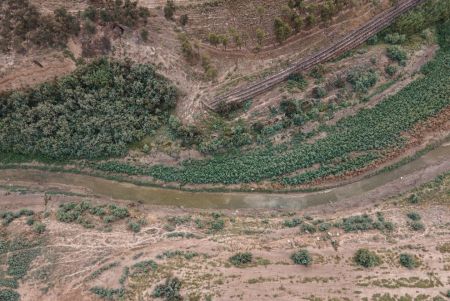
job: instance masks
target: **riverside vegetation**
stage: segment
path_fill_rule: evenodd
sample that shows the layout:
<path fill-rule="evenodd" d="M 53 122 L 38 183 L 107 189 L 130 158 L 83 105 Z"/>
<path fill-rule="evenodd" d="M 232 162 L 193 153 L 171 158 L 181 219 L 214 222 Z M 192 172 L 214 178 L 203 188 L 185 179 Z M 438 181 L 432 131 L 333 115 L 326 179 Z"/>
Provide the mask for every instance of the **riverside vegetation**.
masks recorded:
<path fill-rule="evenodd" d="M 265 143 L 245 148 L 253 139 L 245 124 L 238 125 L 231 133 L 225 133 L 229 141 L 223 144 L 225 151 L 217 153 L 206 159 L 182 161 L 179 165 L 152 165 L 138 164 L 109 158 L 126 156 L 130 148 L 162 127 L 168 128 L 173 138 L 182 140 L 188 147 L 197 145 L 200 150 L 210 148 L 196 139 L 199 134 L 195 127 L 182 125 L 171 113 L 177 98 L 177 90 L 151 66 L 101 59 L 80 67 L 71 75 L 26 91 L 7 92 L 0 95 L 0 151 L 5 155 L 0 158 L 1 163 L 22 161 L 30 158 L 51 161 L 86 159 L 80 164 L 98 171 L 148 176 L 159 181 L 186 184 L 233 184 L 269 181 L 288 186 L 307 184 L 323 178 L 345 174 L 382 161 L 392 153 L 405 147 L 407 140 L 402 134 L 411 130 L 417 125 L 438 114 L 449 105 L 450 80 L 449 21 L 438 25 L 438 37 L 441 47 L 434 60 L 422 68 L 423 77 L 413 82 L 397 94 L 389 97 L 373 108 L 360 111 L 355 115 L 341 119 L 336 125 L 322 126 L 316 131 L 280 144 Z M 363 92 L 377 81 L 376 72 L 355 70 L 346 78 L 356 91 Z M 400 43 L 404 37 L 390 33 L 395 28 L 399 33 L 408 32 L 405 20 L 416 19 L 428 12 L 430 6 L 422 6 L 413 16 L 407 15 L 385 33 L 385 39 L 390 44 Z M 406 59 L 402 49 L 395 44 L 387 48 L 391 67 L 402 62 Z M 284 108 L 286 116 L 291 116 L 294 124 L 300 115 L 295 103 L 284 102 L 280 108 Z M 448 17 L 445 11 L 432 13 L 434 23 Z M 314 138 L 319 133 L 323 138 L 305 144 L 306 138 Z M 413 32 L 429 25 L 429 21 L 418 24 Z M 254 132 L 270 130 L 263 126 L 253 127 Z M 315 93 L 323 98 L 323 92 L 318 86 Z M 97 11 L 86 17 L 96 20 Z M 109 159 L 100 162 L 96 159 Z M 149 149 L 144 147 L 144 153 Z"/>

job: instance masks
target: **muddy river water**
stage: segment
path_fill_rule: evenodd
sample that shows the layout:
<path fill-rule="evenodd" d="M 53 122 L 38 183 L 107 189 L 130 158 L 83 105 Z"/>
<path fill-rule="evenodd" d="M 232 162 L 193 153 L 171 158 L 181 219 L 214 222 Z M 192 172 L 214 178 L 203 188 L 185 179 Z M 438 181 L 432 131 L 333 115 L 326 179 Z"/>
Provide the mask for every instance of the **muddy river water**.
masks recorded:
<path fill-rule="evenodd" d="M 118 199 L 141 201 L 148 204 L 218 209 L 259 208 L 280 208 L 301 209 L 315 205 L 334 204 L 339 201 L 352 199 L 354 200 L 381 199 L 407 191 L 421 184 L 431 180 L 438 175 L 450 170 L 450 143 L 448 139 L 440 146 L 418 158 L 402 166 L 391 171 L 372 176 L 350 184 L 322 191 L 303 193 L 273 193 L 207 192 L 191 192 L 179 190 L 142 186 L 123 182 L 119 182 L 86 175 L 25 169 L 10 169 L 0 170 L 0 184 L 19 184 L 28 183 L 48 188 L 55 187 L 77 187 L 88 193 Z"/>

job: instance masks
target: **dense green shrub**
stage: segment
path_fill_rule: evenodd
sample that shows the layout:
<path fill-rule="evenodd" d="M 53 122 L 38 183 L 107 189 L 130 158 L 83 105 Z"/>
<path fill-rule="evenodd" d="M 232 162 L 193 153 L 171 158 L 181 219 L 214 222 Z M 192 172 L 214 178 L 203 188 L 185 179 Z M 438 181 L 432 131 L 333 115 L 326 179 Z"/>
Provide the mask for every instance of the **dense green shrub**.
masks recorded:
<path fill-rule="evenodd" d="M 331 229 L 332 225 L 329 223 L 323 222 L 325 223 L 320 223 L 318 227 L 319 231 L 323 232 L 325 231 L 329 231 L 327 230 Z"/>
<path fill-rule="evenodd" d="M 414 211 L 412 212 L 407 213 L 407 217 L 412 220 L 415 221 L 419 221 L 421 218 L 420 214 L 417 212 Z"/>
<path fill-rule="evenodd" d="M 366 70 L 358 68 L 350 71 L 347 77 L 348 82 L 350 83 L 355 91 L 358 92 L 364 93 L 368 91 L 368 89 L 372 87 L 376 84 L 378 80 L 378 76 L 376 72 L 372 69 Z"/>
<path fill-rule="evenodd" d="M 182 257 L 188 260 L 189 260 L 200 255 L 196 252 L 186 251 L 178 250 L 174 250 L 176 251 L 166 251 L 156 257 L 160 259 L 166 258 L 181 257 Z"/>
<path fill-rule="evenodd" d="M 418 264 L 416 259 L 414 255 L 406 254 L 407 253 L 402 253 L 401 255 L 400 253 L 399 260 L 400 264 L 405 267 L 411 269 L 415 268 Z"/>
<path fill-rule="evenodd" d="M 141 225 L 140 224 L 136 222 L 130 221 L 128 224 L 128 228 L 133 232 L 138 233 L 136 232 L 140 232 L 141 228 Z"/>
<path fill-rule="evenodd" d="M 400 64 L 404 64 L 407 59 L 407 55 L 405 51 L 401 48 L 399 46 L 393 45 L 395 46 L 390 46 L 386 48 L 386 53 L 387 57 L 394 61 L 396 61 Z"/>
<path fill-rule="evenodd" d="M 397 71 L 397 67 L 393 65 L 388 65 L 387 67 L 386 65 L 385 71 L 391 78 Z"/>
<path fill-rule="evenodd" d="M 450 20 L 448 20 L 445 22 L 440 23 L 437 27 L 437 32 L 439 44 L 441 48 L 447 51 L 450 51 Z"/>
<path fill-rule="evenodd" d="M 288 220 L 284 220 L 283 222 L 283 226 L 286 227 L 292 228 L 297 226 L 301 224 L 303 222 L 301 218 L 295 218 Z"/>
<path fill-rule="evenodd" d="M 235 266 L 239 267 L 247 265 L 252 262 L 253 257 L 252 253 L 248 252 L 243 252 L 245 253 L 238 253 L 234 255 L 229 258 L 229 262 Z"/>
<path fill-rule="evenodd" d="M 89 281 L 93 280 L 97 278 L 105 272 L 109 270 L 118 266 L 119 266 L 119 262 L 112 262 L 112 263 L 104 265 L 89 275 L 86 279 L 86 281 Z"/>
<path fill-rule="evenodd" d="M 322 98 L 326 96 L 327 94 L 327 90 L 324 88 L 319 86 L 315 86 L 317 87 L 314 87 L 312 93 L 313 97 L 318 98 Z"/>
<path fill-rule="evenodd" d="M 31 264 L 34 259 L 39 255 L 40 251 L 39 249 L 25 249 L 17 252 L 8 257 L 7 261 L 8 265 L 7 274 L 15 279 L 22 279 L 26 275 Z"/>
<path fill-rule="evenodd" d="M 60 204 L 56 214 L 57 220 L 63 222 L 70 223 L 75 222 L 82 225 L 87 228 L 91 228 L 95 226 L 91 222 L 92 217 L 102 218 L 100 219 L 105 223 L 109 223 L 129 217 L 129 212 L 127 208 L 118 206 L 114 204 L 111 204 L 107 206 L 103 205 L 97 206 L 92 205 L 89 201 L 84 200 L 80 202 L 72 202 Z"/>
<path fill-rule="evenodd" d="M 413 194 L 408 197 L 408 201 L 413 204 L 415 204 L 419 203 L 420 199 L 420 198 L 417 194 Z"/>
<path fill-rule="evenodd" d="M 119 62 L 100 59 L 80 68 L 71 75 L 24 92 L 12 92 L 0 95 L 0 151 L 4 153 L 13 153 L 46 157 L 55 159 L 70 158 L 94 158 L 125 155 L 129 144 L 138 141 L 158 127 L 162 121 L 160 112 L 164 112 L 175 106 L 176 90 L 164 79 L 157 74 L 151 65 L 134 65 L 129 62 Z"/>
<path fill-rule="evenodd" d="M 0 212 L 0 217 L 3 221 L 3 225 L 7 225 L 11 223 L 14 220 L 23 216 L 30 216 L 34 215 L 34 211 L 32 210 L 26 209 L 22 209 L 16 212 L 7 211 L 5 212 Z"/>
<path fill-rule="evenodd" d="M 132 266 L 133 274 L 140 273 L 144 273 L 146 274 L 153 271 L 157 270 L 158 266 L 156 262 L 152 260 L 146 260 L 137 263 Z"/>
<path fill-rule="evenodd" d="M 291 255 L 291 257 L 292 261 L 296 264 L 308 266 L 308 265 L 312 264 L 312 260 L 313 261 L 311 256 L 307 250 L 299 250 Z"/>
<path fill-rule="evenodd" d="M 20 297 L 20 296 L 16 291 L 9 289 L 4 289 L 0 290 L 0 301 L 19 301 Z"/>
<path fill-rule="evenodd" d="M 397 33 L 391 33 L 393 34 L 388 34 L 384 37 L 384 41 L 389 44 L 400 44 L 404 43 L 406 39 L 406 35 Z"/>
<path fill-rule="evenodd" d="M 309 223 L 303 223 L 300 227 L 302 232 L 309 233 L 315 233 L 316 231 L 316 226 L 313 225 Z"/>
<path fill-rule="evenodd" d="M 216 218 L 210 222 L 210 227 L 208 228 L 212 231 L 218 231 L 223 230 L 225 225 L 225 221 L 222 219 Z"/>
<path fill-rule="evenodd" d="M 164 284 L 161 284 L 157 285 L 153 291 L 152 296 L 156 298 L 163 298 L 167 301 L 178 301 L 183 299 L 180 293 L 181 286 L 181 282 L 178 278 L 174 277 L 175 278 L 167 278 Z"/>
<path fill-rule="evenodd" d="M 12 278 L 13 279 L 0 279 L 0 287 L 5 287 L 17 289 L 19 285 L 17 280 Z"/>
<path fill-rule="evenodd" d="M 38 222 L 35 222 L 33 225 L 33 229 L 36 233 L 40 234 L 44 233 L 46 229 L 46 225 L 42 223 Z"/>
<path fill-rule="evenodd" d="M 95 286 L 90 289 L 91 292 L 96 295 L 102 298 L 112 300 L 116 298 L 120 298 L 124 296 L 125 295 L 125 291 L 123 288 L 115 289 L 101 287 Z"/>
<path fill-rule="evenodd" d="M 411 230 L 416 231 L 421 231 L 425 229 L 425 225 L 422 222 L 418 221 L 409 221 L 408 224 Z"/>
<path fill-rule="evenodd" d="M 393 231 L 394 225 L 390 222 L 385 220 L 383 215 L 379 211 L 377 214 L 377 220 L 375 220 L 371 217 L 366 214 L 362 215 L 352 216 L 347 218 L 343 218 L 342 222 L 335 225 L 341 228 L 346 232 L 367 231 L 376 229 L 382 231 L 384 230 L 389 231 Z"/>
<path fill-rule="evenodd" d="M 374 252 L 370 251 L 367 249 L 358 249 L 354 256 L 354 260 L 357 264 L 366 268 L 374 267 L 380 265 L 381 263 L 381 258 Z"/>

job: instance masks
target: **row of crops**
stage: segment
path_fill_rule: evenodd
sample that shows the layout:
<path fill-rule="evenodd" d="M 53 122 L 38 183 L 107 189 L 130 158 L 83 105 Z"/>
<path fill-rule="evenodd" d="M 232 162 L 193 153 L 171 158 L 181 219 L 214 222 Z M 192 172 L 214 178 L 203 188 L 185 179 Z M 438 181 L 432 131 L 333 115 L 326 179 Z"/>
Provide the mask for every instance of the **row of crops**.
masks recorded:
<path fill-rule="evenodd" d="M 142 167 L 116 162 L 109 162 L 96 165 L 101 170 L 134 174 L 146 174 L 162 181 L 188 183 L 220 183 L 227 184 L 256 182 L 264 180 L 280 181 L 286 184 L 296 184 L 305 183 L 329 175 L 334 175 L 364 167 L 378 159 L 389 149 L 401 148 L 406 142 L 402 134 L 410 129 L 419 122 L 428 119 L 450 105 L 450 51 L 442 46 L 435 59 L 423 68 L 424 77 L 413 82 L 397 94 L 389 97 L 373 108 L 360 111 L 355 115 L 343 119 L 334 126 L 324 128 L 325 138 L 318 140 L 312 144 L 294 144 L 281 147 L 262 149 L 239 154 L 228 154 L 214 157 L 210 159 L 184 161 L 179 167 L 157 166 Z M 308 169 L 308 171 L 294 176 L 288 176 L 302 169 Z M 441 42 L 449 37 L 445 32 L 441 37 Z"/>

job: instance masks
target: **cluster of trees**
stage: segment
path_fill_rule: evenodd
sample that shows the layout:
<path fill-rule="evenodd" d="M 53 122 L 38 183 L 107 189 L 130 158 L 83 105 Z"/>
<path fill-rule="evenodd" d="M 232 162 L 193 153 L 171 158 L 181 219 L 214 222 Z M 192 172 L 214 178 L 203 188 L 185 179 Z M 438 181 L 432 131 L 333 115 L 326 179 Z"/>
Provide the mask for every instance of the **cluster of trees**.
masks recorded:
<path fill-rule="evenodd" d="M 232 43 L 233 46 L 240 49 L 244 44 L 245 41 L 247 37 L 240 32 L 234 28 L 231 28 L 228 33 L 223 34 L 209 33 L 207 39 L 208 42 L 212 45 L 216 47 L 222 45 L 224 49 L 228 49 L 226 48 Z M 257 35 L 258 37 L 258 32 Z M 262 36 L 261 39 L 263 38 Z"/>
<path fill-rule="evenodd" d="M 426 1 L 417 8 L 403 15 L 392 25 L 384 32 L 388 33 L 411 34 L 418 33 L 434 24 L 450 19 L 450 2 L 447 0 L 429 0 L 431 1 Z"/>
<path fill-rule="evenodd" d="M 128 62 L 109 61 L 104 58 L 81 67 L 71 75 L 24 92 L 9 92 L 0 95 L 0 152 L 39 156 L 54 159 L 83 158 L 97 158 L 123 155 L 127 153 L 129 144 L 138 141 L 158 127 L 167 119 L 167 112 L 175 105 L 177 93 L 175 88 L 166 80 L 157 74 L 151 65 L 139 65 Z"/>
<path fill-rule="evenodd" d="M 69 37 L 78 35 L 82 29 L 87 34 L 94 34 L 96 31 L 96 23 L 106 24 L 109 23 L 118 23 L 130 27 L 135 27 L 141 23 L 146 23 L 149 16 L 149 12 L 147 8 L 139 7 L 136 1 L 124 0 L 107 0 L 101 1 L 94 6 L 89 6 L 85 11 L 81 13 L 82 18 L 78 15 L 73 15 L 69 13 L 63 8 L 59 8 L 49 15 L 42 15 L 34 5 L 27 0 L 5 0 L 0 3 L 0 51 L 3 52 L 15 51 L 24 52 L 29 44 L 39 47 L 47 47 L 56 48 L 65 46 Z M 85 22 L 81 25 L 82 19 Z"/>
<path fill-rule="evenodd" d="M 135 27 L 142 23 L 146 23 L 150 14 L 148 9 L 144 7 L 138 6 L 138 1 L 124 0 L 104 0 L 94 5 L 92 5 L 86 8 L 82 15 L 84 19 L 91 22 L 104 24 L 111 23 L 118 23 L 130 27 Z"/>
<path fill-rule="evenodd" d="M 78 35 L 80 31 L 80 24 L 78 19 L 62 8 L 56 9 L 52 15 L 41 15 L 36 7 L 27 0 L 5 0 L 0 3 L 0 52 L 8 52 L 13 50 L 23 52 L 27 50 L 27 43 L 33 45 L 40 47 L 61 47 L 65 45 L 69 37 L 73 35 Z"/>
<path fill-rule="evenodd" d="M 282 10 L 282 15 L 274 20 L 274 32 L 277 40 L 280 44 L 289 37 L 293 32 L 298 32 L 305 27 L 310 27 L 315 25 L 318 21 L 327 22 L 340 11 L 345 8 L 353 5 L 352 1 L 346 0 L 328 0 L 323 3 L 317 4 L 305 4 L 303 0 L 290 0 L 286 6 Z"/>

